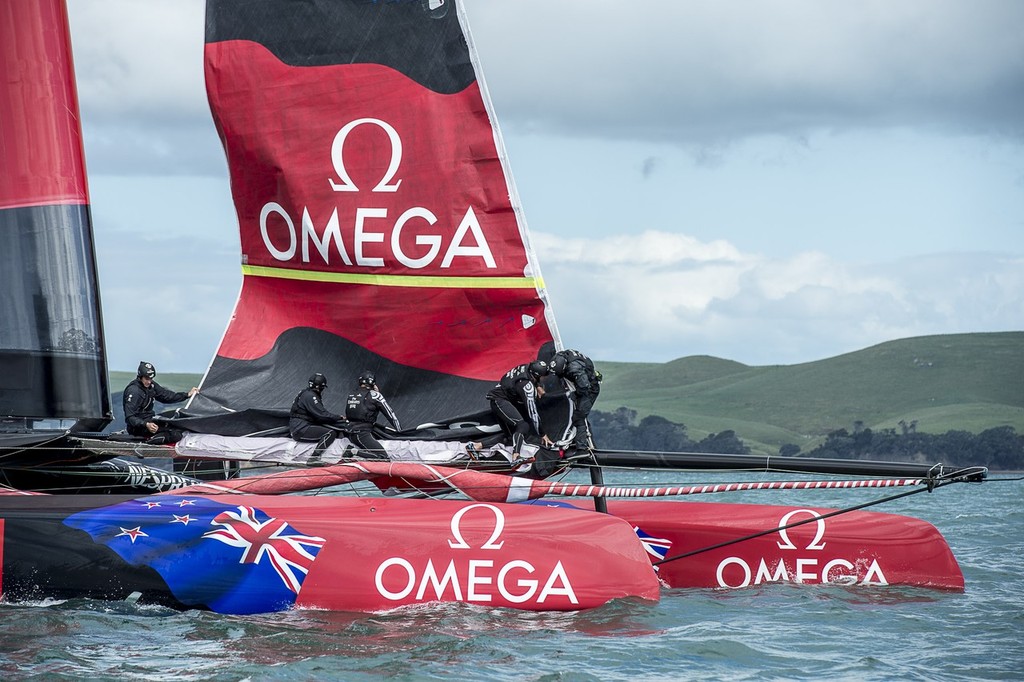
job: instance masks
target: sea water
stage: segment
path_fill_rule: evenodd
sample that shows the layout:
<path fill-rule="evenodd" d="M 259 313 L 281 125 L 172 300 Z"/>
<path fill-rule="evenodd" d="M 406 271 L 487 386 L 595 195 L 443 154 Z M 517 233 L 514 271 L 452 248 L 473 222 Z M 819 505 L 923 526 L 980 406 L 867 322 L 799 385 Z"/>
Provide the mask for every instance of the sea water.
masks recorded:
<path fill-rule="evenodd" d="M 300 610 L 260 616 L 234 616 L 87 600 L 46 603 L 0 604 L 0 675 L 1 679 L 264 680 L 462 679 L 467 680 L 776 680 L 809 679 L 870 680 L 1024 680 L 1024 481 L 992 480 L 982 484 L 953 485 L 886 503 L 871 510 L 911 515 L 934 523 L 946 537 L 963 570 L 967 587 L 963 593 L 888 587 L 853 587 L 774 584 L 734 590 L 664 589 L 659 603 L 621 600 L 587 612 L 537 613 L 459 605 L 427 605 L 374 615 Z M 859 490 L 745 494 L 731 498 L 714 495 L 713 500 L 844 507 L 887 496 L 893 491 Z M 724 475 L 695 475 L 681 482 L 721 482 Z"/>

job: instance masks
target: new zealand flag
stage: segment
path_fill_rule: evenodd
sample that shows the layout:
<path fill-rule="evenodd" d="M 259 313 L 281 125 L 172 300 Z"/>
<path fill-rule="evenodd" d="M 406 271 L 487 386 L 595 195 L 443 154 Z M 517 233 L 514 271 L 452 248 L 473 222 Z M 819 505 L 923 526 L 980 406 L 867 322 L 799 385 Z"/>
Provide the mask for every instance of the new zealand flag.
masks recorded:
<path fill-rule="evenodd" d="M 325 542 L 323 538 L 303 535 L 289 524 L 252 507 L 225 504 L 198 497 L 159 496 L 138 499 L 69 516 L 65 523 L 90 534 L 94 541 L 107 546 L 133 565 L 150 567 L 159 573 L 177 599 L 186 604 L 207 607 L 216 612 L 242 614 L 285 610 L 293 605 L 309 570 Z"/>

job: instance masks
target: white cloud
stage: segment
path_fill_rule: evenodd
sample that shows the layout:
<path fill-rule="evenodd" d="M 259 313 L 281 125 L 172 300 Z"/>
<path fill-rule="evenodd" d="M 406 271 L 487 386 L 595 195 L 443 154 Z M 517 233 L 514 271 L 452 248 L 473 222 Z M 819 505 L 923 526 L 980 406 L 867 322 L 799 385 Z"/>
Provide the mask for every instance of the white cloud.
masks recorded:
<path fill-rule="evenodd" d="M 832 356 L 897 338 L 931 334 L 1019 329 L 1024 320 L 1024 269 L 1021 258 L 991 254 L 956 254 L 907 258 L 902 261 L 861 265 L 845 264 L 817 253 L 800 253 L 783 260 L 741 253 L 723 241 L 705 245 L 681 235 L 648 232 L 638 239 L 620 236 L 588 242 L 538 234 L 535 240 L 563 341 L 607 360 L 662 361 L 694 354 L 708 354 L 752 364 L 787 364 Z"/>
<path fill-rule="evenodd" d="M 544 262 L 576 262 L 584 258 L 588 263 L 604 266 L 677 266 L 688 263 L 727 262 L 739 262 L 747 259 L 734 247 L 723 239 L 705 243 L 686 235 L 654 231 L 645 231 L 639 234 L 617 235 L 598 240 L 576 239 L 567 239 L 544 233 L 533 235 L 531 240 L 546 253 Z"/>
<path fill-rule="evenodd" d="M 119 173 L 223 175 L 226 167 L 207 104 L 203 72 L 203 50 L 205 25 L 204 0 L 72 0 L 68 7 L 77 83 L 90 171 L 104 173 Z"/>
<path fill-rule="evenodd" d="M 77 77 L 82 100 L 96 116 L 118 116 L 128 112 L 150 119 L 176 118 L 183 113 L 209 118 L 203 86 L 204 0 L 102 0 L 72 0 L 68 5 Z"/>

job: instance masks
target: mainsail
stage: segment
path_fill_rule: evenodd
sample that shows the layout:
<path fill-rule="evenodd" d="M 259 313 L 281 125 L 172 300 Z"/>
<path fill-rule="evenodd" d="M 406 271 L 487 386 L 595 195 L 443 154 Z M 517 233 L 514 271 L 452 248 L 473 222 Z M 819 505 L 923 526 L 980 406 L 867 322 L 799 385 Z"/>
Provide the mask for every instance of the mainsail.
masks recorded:
<path fill-rule="evenodd" d="M 229 325 L 189 413 L 207 415 L 252 408 L 286 408 L 312 372 L 326 373 L 331 385 L 345 391 L 363 369 L 373 370 L 403 422 L 414 425 L 486 410 L 485 392 L 511 367 L 553 352 L 557 332 L 505 160 L 502 142 L 478 70 L 462 7 L 448 1 L 383 2 L 324 0 L 299 3 L 208 0 L 205 63 L 208 97 L 228 162 L 241 239 L 243 286 Z"/>
<path fill-rule="evenodd" d="M 0 128 L 0 292 L 0 416 L 7 418 L 5 429 L 37 426 L 40 420 L 83 419 L 89 428 L 103 427 L 111 414 L 84 156 L 66 8 L 63 1 L 4 2 L 0 24 Z"/>

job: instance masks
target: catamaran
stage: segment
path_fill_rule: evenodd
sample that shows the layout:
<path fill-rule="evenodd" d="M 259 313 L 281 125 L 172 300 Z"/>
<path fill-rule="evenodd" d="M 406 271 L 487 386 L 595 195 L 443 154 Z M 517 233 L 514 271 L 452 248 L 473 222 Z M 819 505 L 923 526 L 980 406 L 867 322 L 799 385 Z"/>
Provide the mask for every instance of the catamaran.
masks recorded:
<path fill-rule="evenodd" d="M 0 52 L 7 77 L 0 102 L 4 183 L 0 188 L 0 237 L 6 298 L 0 343 L 3 432 L 0 436 L 1 589 L 5 599 L 86 597 L 150 602 L 229 613 L 256 613 L 296 607 L 373 611 L 426 602 L 450 601 L 533 610 L 584 610 L 618 598 L 658 599 L 662 587 L 731 588 L 778 581 L 964 589 L 963 574 L 937 528 L 914 518 L 860 510 L 654 499 L 750 489 L 905 487 L 904 495 L 984 478 L 985 471 L 894 463 L 570 450 L 572 400 L 556 385 L 540 404 L 554 449 L 532 444 L 528 453 L 557 473 L 513 461 L 500 429 L 488 412 L 485 393 L 510 366 L 548 357 L 562 347 L 461 1 L 322 0 L 303 3 L 207 0 L 205 72 L 210 108 L 227 157 L 240 237 L 243 283 L 233 314 L 196 397 L 170 420 L 187 435 L 171 447 L 102 432 L 112 417 L 68 23 L 64 0 L 12 4 Z M 305 467 L 315 445 L 287 437 L 287 409 L 308 375 L 321 371 L 337 383 L 369 369 L 380 379 L 407 430 L 377 429 L 389 461 L 365 461 L 345 437 L 323 454 L 323 468 Z M 603 474 L 618 469 L 804 471 L 857 478 L 702 485 L 604 484 Z M 361 482 L 385 494 L 359 498 L 340 493 Z M 253 464 L 278 467 L 268 475 Z M 571 476 L 589 470 L 589 482 Z"/>

